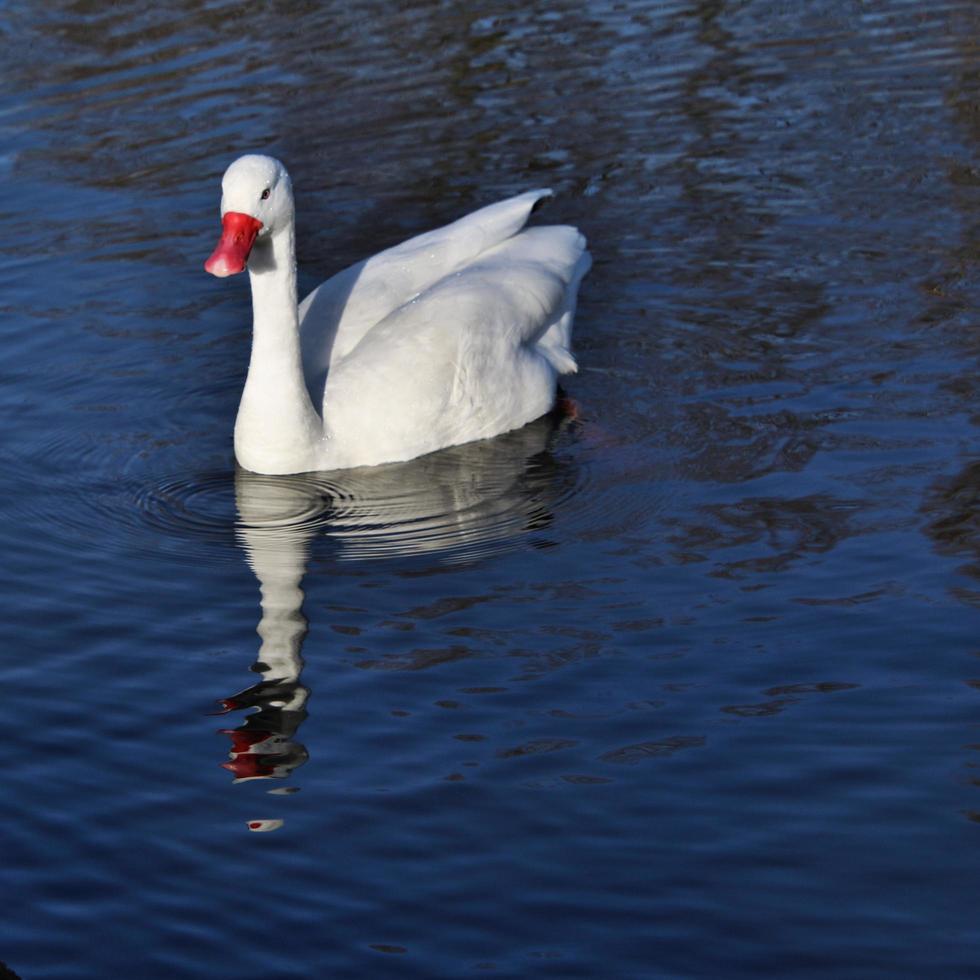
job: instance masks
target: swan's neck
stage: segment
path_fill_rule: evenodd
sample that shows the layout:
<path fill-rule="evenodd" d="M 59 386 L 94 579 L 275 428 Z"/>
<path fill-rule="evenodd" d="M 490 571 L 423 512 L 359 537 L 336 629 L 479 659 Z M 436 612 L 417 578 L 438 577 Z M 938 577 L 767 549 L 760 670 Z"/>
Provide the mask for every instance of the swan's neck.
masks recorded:
<path fill-rule="evenodd" d="M 291 221 L 288 226 L 255 243 L 249 261 L 253 309 L 253 336 L 250 363 L 235 428 L 235 450 L 239 463 L 248 470 L 261 473 L 293 473 L 317 468 L 317 450 L 323 434 L 321 418 L 310 400 L 304 378 L 298 324 L 294 226 Z"/>

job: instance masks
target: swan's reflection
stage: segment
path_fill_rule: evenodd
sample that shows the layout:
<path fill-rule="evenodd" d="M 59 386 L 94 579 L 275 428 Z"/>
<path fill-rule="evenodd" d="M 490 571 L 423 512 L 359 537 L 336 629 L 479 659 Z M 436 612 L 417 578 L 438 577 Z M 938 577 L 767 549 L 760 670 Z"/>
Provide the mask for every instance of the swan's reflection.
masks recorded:
<path fill-rule="evenodd" d="M 231 760 L 223 765 L 239 780 L 287 778 L 309 755 L 295 736 L 306 714 L 308 691 L 300 682 L 302 645 L 309 625 L 301 612 L 304 596 L 301 586 L 314 536 L 327 538 L 338 561 L 423 555 L 439 562 L 468 560 L 508 546 L 529 531 L 538 531 L 550 525 L 554 508 L 573 490 L 572 469 L 550 452 L 557 433 L 568 421 L 557 413 L 496 439 L 454 447 L 410 462 L 356 470 L 289 476 L 264 476 L 238 470 L 234 480 L 239 521 L 235 532 L 260 585 L 261 618 L 257 630 L 262 642 L 253 669 L 263 680 L 222 702 L 226 711 L 254 709 L 238 727 L 223 730 L 232 740 Z M 271 829 L 279 820 L 250 822 L 251 829 Z"/>
<path fill-rule="evenodd" d="M 236 533 L 260 585 L 261 618 L 257 630 L 261 640 L 258 657 L 251 670 L 263 675 L 262 681 L 222 701 L 225 711 L 254 709 L 237 728 L 222 730 L 232 741 L 230 760 L 223 765 L 239 780 L 286 777 L 307 759 L 307 751 L 293 737 L 304 717 L 308 690 L 299 683 L 302 661 L 300 651 L 308 624 L 302 613 L 303 593 L 300 586 L 304 574 L 314 525 L 297 517 L 304 514 L 311 496 L 303 486 L 288 482 L 278 485 L 273 481 L 240 471 L 236 475 L 236 501 L 239 518 Z"/>

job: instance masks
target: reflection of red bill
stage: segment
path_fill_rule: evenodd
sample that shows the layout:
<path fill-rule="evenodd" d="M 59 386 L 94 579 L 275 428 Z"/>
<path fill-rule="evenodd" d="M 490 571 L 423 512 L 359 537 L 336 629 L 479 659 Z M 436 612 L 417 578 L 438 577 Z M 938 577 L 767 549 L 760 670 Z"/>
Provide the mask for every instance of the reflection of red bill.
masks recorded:
<path fill-rule="evenodd" d="M 257 832 L 266 832 L 273 831 L 281 827 L 284 821 L 281 819 L 268 819 L 266 820 L 254 820 L 248 821 L 247 826 L 250 831 Z"/>
<path fill-rule="evenodd" d="M 248 258 L 256 237 L 262 226 L 262 222 L 247 214 L 229 211 L 224 214 L 222 221 L 222 233 L 216 248 L 205 264 L 206 271 L 218 277 L 225 277 L 242 272 L 245 268 Z"/>
<path fill-rule="evenodd" d="M 233 773 L 236 782 L 252 779 L 265 779 L 274 778 L 276 774 L 276 768 L 274 760 L 268 756 L 246 753 L 237 756 L 232 761 L 221 763 L 221 767 Z"/>
<path fill-rule="evenodd" d="M 237 710 L 245 706 L 234 698 L 219 699 L 216 703 L 221 706 L 221 710 L 214 712 L 210 712 L 211 715 L 220 715 L 228 713 L 233 710 Z"/>
<path fill-rule="evenodd" d="M 245 753 L 267 741 L 274 739 L 275 733 L 261 730 L 222 729 L 219 733 L 229 736 L 232 742 L 231 752 L 235 754 Z"/>

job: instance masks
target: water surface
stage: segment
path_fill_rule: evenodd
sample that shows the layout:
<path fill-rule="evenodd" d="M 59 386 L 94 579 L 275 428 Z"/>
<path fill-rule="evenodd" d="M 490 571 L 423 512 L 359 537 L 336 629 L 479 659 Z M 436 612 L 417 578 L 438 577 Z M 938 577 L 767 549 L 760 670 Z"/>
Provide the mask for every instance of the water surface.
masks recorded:
<path fill-rule="evenodd" d="M 2 4 L 2 322 L 0 504 L 5 770 L 0 958 L 22 978 L 183 977 L 972 977 L 980 967 L 976 920 L 980 799 L 978 320 L 980 199 L 980 17 L 974 3 L 703 2 L 475 5 L 177 2 L 168 6 L 57 1 Z M 244 280 L 214 281 L 200 268 L 216 238 L 220 173 L 239 152 L 274 152 L 290 166 L 297 197 L 301 287 L 394 242 L 508 194 L 544 185 L 558 192 L 537 219 L 575 223 L 588 235 L 596 263 L 583 287 L 575 334 L 581 372 L 566 385 L 579 413 L 400 466 L 274 480 L 235 471 L 230 435 L 248 354 L 249 298 Z"/>

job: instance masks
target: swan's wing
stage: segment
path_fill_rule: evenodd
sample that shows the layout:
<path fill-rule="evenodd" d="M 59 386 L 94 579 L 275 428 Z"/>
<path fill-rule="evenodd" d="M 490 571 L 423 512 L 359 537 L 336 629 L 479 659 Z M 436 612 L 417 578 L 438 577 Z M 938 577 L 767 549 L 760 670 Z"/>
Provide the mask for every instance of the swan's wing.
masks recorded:
<path fill-rule="evenodd" d="M 536 202 L 552 193 L 540 188 L 485 207 L 446 226 L 424 233 L 345 270 L 323 283 L 305 298 L 299 308 L 304 367 L 308 383 L 313 388 L 329 365 L 341 359 L 358 344 L 367 331 L 395 310 L 434 284 L 472 261 L 487 250 L 515 235 L 525 224 Z"/>
<path fill-rule="evenodd" d="M 547 412 L 553 404 L 556 375 L 575 368 L 568 346 L 570 324 L 578 283 L 590 264 L 584 238 L 572 227 L 531 228 L 494 246 L 455 274 L 442 279 L 371 328 L 348 356 L 334 363 L 327 378 L 323 407 L 324 423 L 329 435 L 358 453 L 366 446 L 381 459 L 401 459 L 517 428 Z"/>

